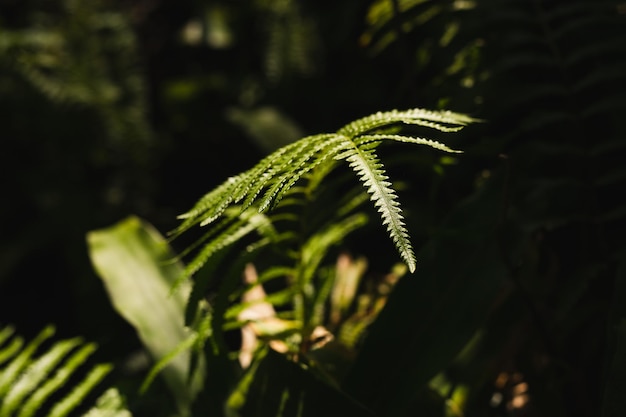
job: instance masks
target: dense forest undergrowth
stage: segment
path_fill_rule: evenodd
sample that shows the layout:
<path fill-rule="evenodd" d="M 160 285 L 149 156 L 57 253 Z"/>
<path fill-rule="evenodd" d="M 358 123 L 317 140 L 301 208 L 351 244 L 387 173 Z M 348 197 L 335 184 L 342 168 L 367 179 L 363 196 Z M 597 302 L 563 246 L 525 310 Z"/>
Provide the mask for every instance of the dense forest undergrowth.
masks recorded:
<path fill-rule="evenodd" d="M 227 1 L 4 1 L 0 1 L 0 86 L 2 221 L 0 244 L 0 415 L 213 416 L 335 415 L 340 416 L 622 416 L 626 299 L 625 218 L 626 3 L 615 0 L 386 0 L 326 2 L 283 0 Z"/>

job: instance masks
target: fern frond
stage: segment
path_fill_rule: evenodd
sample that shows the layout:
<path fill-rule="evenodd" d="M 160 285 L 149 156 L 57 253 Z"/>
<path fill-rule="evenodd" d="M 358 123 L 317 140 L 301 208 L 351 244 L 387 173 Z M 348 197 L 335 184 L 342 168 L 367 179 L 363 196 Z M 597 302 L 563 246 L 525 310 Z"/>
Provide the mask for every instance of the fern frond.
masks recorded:
<path fill-rule="evenodd" d="M 51 371 L 66 355 L 69 351 L 73 349 L 81 343 L 78 338 L 59 342 L 43 355 L 33 364 L 29 368 L 27 372 L 22 374 L 15 382 L 7 393 L 0 408 L 0 415 L 10 415 L 19 405 L 23 403 L 25 398 L 35 390 L 48 376 Z M 31 400 L 36 399 L 35 403 L 41 403 L 45 397 L 42 393 L 47 393 L 51 390 L 42 390 L 38 392 L 39 395 L 31 397 Z M 23 414 L 27 407 L 24 407 Z"/>
<path fill-rule="evenodd" d="M 106 391 L 96 402 L 96 406 L 87 412 L 83 417 L 132 417 L 132 414 L 125 408 L 125 401 L 117 389 L 111 388 Z"/>
<path fill-rule="evenodd" d="M 477 120 L 465 115 L 448 111 L 434 111 L 422 109 L 411 109 L 403 111 L 395 110 L 377 113 L 349 123 L 334 133 L 309 136 L 279 149 L 262 160 L 251 169 L 231 178 L 203 197 L 187 212 L 178 217 L 184 222 L 172 232 L 177 235 L 196 225 L 205 226 L 224 216 L 229 207 L 237 205 L 241 213 L 247 212 L 241 222 L 226 229 L 217 235 L 207 234 L 214 239 L 204 246 L 187 267 L 187 276 L 193 274 L 213 255 L 227 246 L 232 244 L 258 227 L 250 224 L 252 210 L 264 212 L 278 205 L 288 192 L 292 191 L 299 180 L 306 176 L 314 179 L 310 186 L 317 187 L 322 179 L 330 172 L 338 161 L 346 160 L 364 184 L 403 259 L 409 264 L 411 271 L 415 269 L 415 259 L 402 218 L 400 207 L 395 194 L 373 149 L 384 141 L 391 141 L 425 145 L 447 152 L 458 152 L 437 141 L 424 138 L 398 134 L 401 125 L 414 125 L 446 132 L 454 132 Z"/>
<path fill-rule="evenodd" d="M 342 241 L 345 237 L 355 230 L 367 223 L 367 216 L 361 213 L 357 213 L 340 221 L 332 224 L 309 238 L 302 247 L 301 266 L 303 269 L 300 273 L 303 282 L 300 284 L 305 284 L 313 278 L 313 274 L 317 271 L 319 264 L 332 246 L 337 244 Z"/>
<path fill-rule="evenodd" d="M 71 393 L 53 407 L 49 417 L 65 417 L 82 403 L 84 399 L 105 376 L 112 370 L 112 366 L 108 364 L 99 364 L 92 369 L 89 373 L 74 389 Z"/>
<path fill-rule="evenodd" d="M 51 327 L 47 327 L 23 349 L 19 351 L 16 357 L 2 370 L 0 370 L 0 395 L 5 395 L 11 386 L 21 373 L 29 364 L 32 356 L 40 345 L 54 334 L 54 329 Z"/>
<path fill-rule="evenodd" d="M 416 108 L 411 110 L 403 111 L 394 110 L 386 112 L 379 112 L 348 124 L 336 132 L 339 134 L 344 135 L 352 138 L 372 131 L 376 129 L 398 123 L 413 125 L 418 125 L 443 131 L 447 131 L 451 128 L 455 130 L 478 120 L 465 115 L 448 111 L 435 111 Z"/>
<path fill-rule="evenodd" d="M 367 135 L 359 136 L 355 141 L 356 146 L 372 142 L 378 142 L 384 140 L 388 140 L 406 143 L 411 143 L 415 144 L 426 145 L 435 149 L 451 153 L 462 153 L 462 151 L 453 149 L 442 143 L 434 140 L 416 137 L 411 137 L 400 135 L 385 135 L 376 134 L 372 135 Z"/>
<path fill-rule="evenodd" d="M 205 264 L 208 259 L 217 252 L 227 247 L 236 242 L 253 231 L 265 231 L 273 234 L 271 223 L 267 217 L 255 210 L 249 209 L 240 215 L 238 220 L 233 224 L 227 228 L 214 239 L 203 247 L 199 254 L 194 257 L 193 261 L 186 266 L 184 275 L 180 278 L 183 279 L 192 275 Z M 173 285 L 174 290 L 180 284 L 180 280 Z"/>
<path fill-rule="evenodd" d="M 328 134 L 323 134 L 305 138 L 281 148 L 263 159 L 251 169 L 239 175 L 232 177 L 199 200 L 192 209 L 177 217 L 185 221 L 173 231 L 173 235 L 178 235 L 196 224 L 203 226 L 211 223 L 221 216 L 229 205 L 243 202 L 241 209 L 243 211 L 251 206 L 261 191 L 272 184 L 277 194 L 280 190 L 280 185 L 286 182 L 275 178 L 286 173 L 289 178 L 293 173 L 293 169 L 299 169 L 308 161 L 331 144 L 330 139 L 336 135 Z M 267 195 L 264 200 L 268 200 Z"/>
<path fill-rule="evenodd" d="M 46 417 L 64 417 L 81 405 L 112 368 L 110 364 L 98 364 L 91 368 L 85 378 L 76 384 L 77 371 L 95 351 L 96 346 L 90 343 L 86 344 L 79 338 L 57 341 L 40 355 L 36 355 L 42 344 L 54 336 L 54 328 L 50 326 L 41 331 L 31 342 L 24 346 L 21 338 L 15 338 L 5 346 L 13 330 L 5 327 L 0 332 L 0 355 L 3 359 L 0 363 L 6 363 L 0 370 L 0 416 L 33 417 L 36 412 L 46 409 L 50 409 Z M 48 404 L 50 397 L 62 389 L 68 390 L 69 394 L 54 404 Z M 130 413 L 116 415 L 130 416 Z M 124 411 L 121 407 L 117 411 Z"/>
<path fill-rule="evenodd" d="M 264 186 L 283 170 L 283 165 L 292 161 L 308 151 L 315 142 L 323 141 L 332 135 L 317 135 L 304 138 L 279 149 L 263 159 L 260 163 L 247 172 L 251 180 L 249 183 L 243 183 L 237 191 L 236 196 L 238 202 L 246 196 L 256 196 Z M 249 207 L 249 204 L 244 203 L 243 207 Z"/>
<path fill-rule="evenodd" d="M 290 159 L 288 166 L 283 166 L 282 175 L 274 181 L 272 186 L 264 195 L 259 206 L 259 211 L 264 211 L 269 207 L 276 204 L 289 189 L 305 174 L 315 168 L 337 152 L 337 148 L 336 143 L 342 145 L 342 139 L 336 135 L 318 135 L 310 138 L 309 142 L 311 146 L 307 146 L 307 151 L 298 157 Z M 252 204 L 253 200 L 249 198 L 243 206 L 248 207 Z M 316 155 L 318 157 L 313 159 Z"/>
<path fill-rule="evenodd" d="M 24 342 L 22 338 L 18 337 L 11 338 L 15 332 L 13 328 L 9 326 L 0 329 L 0 365 L 7 361 L 18 353 L 22 347 Z M 5 342 L 10 340 L 10 344 L 4 347 L 2 346 Z M 0 395 L 3 393 L 0 387 Z M 0 380 L 2 374 L 0 372 Z"/>
<path fill-rule="evenodd" d="M 208 193 L 197 202 L 192 209 L 185 213 L 178 216 L 178 219 L 183 220 L 182 224 L 171 233 L 175 236 L 187 230 L 197 224 L 208 219 L 213 220 L 220 216 L 232 200 L 232 194 L 234 190 L 242 180 L 242 177 L 246 174 L 241 175 L 229 178 L 223 183 L 212 191 Z"/>
<path fill-rule="evenodd" d="M 381 164 L 373 149 L 369 150 L 363 150 L 355 147 L 354 152 L 345 157 L 350 166 L 357 174 L 366 187 L 371 198 L 382 217 L 383 225 L 385 225 L 401 256 L 408 266 L 410 271 L 414 273 L 416 266 L 416 259 L 403 218 L 399 203 L 395 191 L 391 188 L 391 184 L 385 174 Z"/>

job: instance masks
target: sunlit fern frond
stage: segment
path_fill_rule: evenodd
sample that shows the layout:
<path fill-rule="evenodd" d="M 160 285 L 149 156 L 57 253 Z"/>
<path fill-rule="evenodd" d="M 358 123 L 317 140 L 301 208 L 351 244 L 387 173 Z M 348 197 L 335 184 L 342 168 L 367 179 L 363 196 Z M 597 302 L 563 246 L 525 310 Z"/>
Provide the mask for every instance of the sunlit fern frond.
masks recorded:
<path fill-rule="evenodd" d="M 382 165 L 373 150 L 380 142 L 391 141 L 425 145 L 445 152 L 457 152 L 441 143 L 433 140 L 396 133 L 397 129 L 390 134 L 390 128 L 405 125 L 414 125 L 446 132 L 454 132 L 475 121 L 468 116 L 448 111 L 433 111 L 421 109 L 379 112 L 348 124 L 335 133 L 310 136 L 281 148 L 265 158 L 248 171 L 232 177 L 199 200 L 192 209 L 180 216 L 182 223 L 173 233 L 177 235 L 196 225 L 205 226 L 214 222 L 222 216 L 229 207 L 240 204 L 242 212 L 254 208 L 261 213 L 275 207 L 289 190 L 304 176 L 318 170 L 329 171 L 336 164 L 344 159 L 354 171 L 368 192 L 401 256 L 413 272 L 415 265 L 415 258 L 402 217 L 400 204 Z M 188 272 L 193 273 L 211 256 L 215 243 L 210 242 L 188 266 Z M 239 239 L 237 234 L 230 241 Z"/>
<path fill-rule="evenodd" d="M 352 122 L 341 128 L 337 133 L 353 138 L 360 136 L 377 129 L 390 126 L 394 124 L 401 123 L 409 125 L 418 125 L 446 132 L 457 131 L 469 124 L 478 121 L 469 116 L 449 111 L 438 111 L 417 108 L 403 111 L 394 110 L 386 112 L 379 112 Z"/>
<path fill-rule="evenodd" d="M 354 150 L 345 154 L 345 158 L 349 163 L 350 167 L 355 171 L 371 196 L 371 199 L 381 215 L 382 221 L 394 242 L 399 253 L 408 266 L 411 272 L 415 271 L 416 263 L 416 259 L 403 218 L 401 209 L 395 192 L 392 187 L 392 184 L 388 181 L 389 177 L 384 173 L 384 169 L 373 149 L 367 150 L 359 148 L 355 146 Z"/>
<path fill-rule="evenodd" d="M 79 338 L 57 341 L 47 348 L 41 348 L 54 334 L 54 328 L 47 327 L 27 345 L 20 336 L 15 336 L 13 328 L 4 326 L 0 331 L 0 416 L 5 417 L 15 416 L 20 417 L 42 416 L 55 417 L 65 417 L 80 407 L 84 408 L 87 397 L 94 393 L 105 376 L 113 369 L 110 364 L 99 364 L 92 366 L 82 380 L 74 379 L 85 371 L 80 369 L 97 348 L 93 343 L 85 343 Z M 125 410 L 122 399 L 117 391 L 113 389 L 106 392 L 89 412 L 91 416 L 106 415 L 113 417 L 131 416 L 129 412 Z M 64 395 L 59 401 L 50 399 L 60 393 Z M 109 414 L 101 414 L 106 410 Z"/>

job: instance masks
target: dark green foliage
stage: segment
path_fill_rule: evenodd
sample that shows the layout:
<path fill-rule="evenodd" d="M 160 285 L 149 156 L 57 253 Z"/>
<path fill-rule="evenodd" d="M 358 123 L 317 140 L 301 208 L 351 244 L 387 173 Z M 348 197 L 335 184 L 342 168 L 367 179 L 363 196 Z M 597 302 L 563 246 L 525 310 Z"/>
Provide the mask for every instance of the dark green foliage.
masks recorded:
<path fill-rule="evenodd" d="M 24 79 L 49 100 L 67 106 L 85 107 L 94 110 L 111 143 L 121 148 L 129 147 L 138 159 L 151 137 L 151 130 L 146 121 L 144 82 L 139 72 L 135 37 L 124 15 L 104 8 L 100 1 L 86 3 L 73 0 L 64 0 L 58 4 L 59 9 L 47 14 L 39 13 L 31 15 L 33 27 L 4 30 L 0 36 L 0 65 Z"/>
<path fill-rule="evenodd" d="M 623 69 L 626 53 L 624 15 L 619 2 L 572 1 L 480 1 L 458 8 L 460 2 L 400 2 L 400 13 L 395 24 L 390 19 L 373 33 L 381 37 L 430 12 L 429 19 L 407 31 L 406 38 L 413 43 L 423 59 L 417 68 L 436 82 L 445 82 L 446 103 L 470 108 L 488 122 L 481 129 L 483 140 L 465 148 L 467 157 L 488 158 L 486 165 L 476 165 L 475 177 L 482 183 L 485 175 L 500 185 L 500 201 L 480 203 L 484 215 L 502 223 L 491 241 L 495 247 L 488 264 L 504 266 L 509 288 L 499 295 L 504 302 L 492 312 L 499 320 L 488 320 L 479 332 L 490 340 L 491 346 L 480 344 L 472 359 L 486 364 L 481 376 L 468 365 L 450 364 L 448 371 L 451 384 L 469 383 L 476 395 L 468 398 L 471 410 L 486 410 L 486 399 L 481 409 L 479 397 L 498 390 L 495 381 L 504 361 L 508 372 L 519 372 L 530 387 L 528 413 L 548 412 L 554 415 L 592 415 L 599 409 L 604 391 L 595 381 L 601 379 L 605 349 L 603 343 L 608 314 L 606 299 L 613 287 L 618 263 L 623 256 L 624 206 L 619 196 L 624 186 L 625 130 L 621 121 L 626 94 Z M 380 317 L 386 322 L 401 321 L 400 312 L 407 311 L 415 299 L 402 301 L 399 294 Z M 466 61 L 464 79 L 453 68 L 451 58 L 464 56 L 473 44 L 479 51 L 474 65 Z M 474 251 L 460 250 L 454 258 L 457 264 L 475 259 Z M 444 297 L 433 297 L 453 316 L 459 302 L 446 303 Z M 371 347 L 366 343 L 362 352 L 377 351 L 380 341 L 373 340 L 377 326 L 372 327 Z M 439 232 L 446 236 L 464 229 L 443 223 Z M 620 324 L 613 323 L 615 345 L 619 348 Z M 606 397 L 607 409 L 619 409 L 614 397 Z M 453 36 L 443 41 L 448 25 L 457 25 Z M 400 350 L 405 346 L 400 342 L 388 347 L 389 351 Z M 471 224 L 482 224 L 478 218 L 463 217 Z M 517 347 L 495 353 L 506 348 L 506 339 Z M 450 88 L 454 83 L 465 84 L 465 88 Z M 429 268 L 423 278 L 428 283 Z M 441 50 L 432 47 L 438 42 Z M 390 325 L 379 327 L 388 331 Z"/>
<path fill-rule="evenodd" d="M 106 313 L 82 254 L 84 232 L 113 223 L 130 212 L 138 212 L 166 231 L 176 227 L 175 218 L 204 190 L 214 189 L 187 215 L 173 240 L 194 283 L 185 318 L 192 331 L 192 368 L 207 359 L 207 380 L 194 405 L 194 415 L 219 415 L 228 411 L 245 415 L 279 415 L 474 416 L 578 416 L 623 414 L 624 342 L 623 303 L 626 133 L 622 119 L 626 105 L 626 13 L 622 0 L 408 0 L 155 2 L 135 0 L 128 2 L 4 2 L 0 7 L 0 81 L 3 149 L 1 185 L 8 202 L 0 210 L 6 223 L 0 248 L 0 311 L 20 320 L 30 305 L 46 306 L 53 319 L 68 317 L 101 336 L 123 370 L 138 342 Z M 451 109 L 485 121 L 452 135 L 407 123 L 389 108 Z M 246 371 L 236 361 L 241 328 L 261 323 L 238 316 L 256 303 L 273 308 L 276 328 L 257 328 L 258 358 Z M 356 289 L 336 323 L 332 294 L 340 285 L 339 259 L 351 259 Z M 464 151 L 464 155 L 443 154 L 401 143 L 424 133 Z M 417 272 L 401 279 L 391 294 L 382 288 L 398 252 Z M 380 110 L 386 127 L 366 118 L 329 135 L 305 136 Z M 148 370 L 144 367 L 132 375 L 121 374 L 128 394 Z M 139 402 L 144 411 L 158 394 L 158 377 Z M 336 337 L 321 347 L 313 335 L 317 325 Z M 255 301 L 241 299 L 261 283 L 267 294 Z M 275 342 L 283 342 L 284 356 L 266 348 Z M 40 329 L 41 313 L 29 318 Z M 385 238 L 381 223 L 395 243 Z"/>
<path fill-rule="evenodd" d="M 278 149 L 251 169 L 228 180 L 201 198 L 191 210 L 181 216 L 183 222 L 174 232 L 178 235 L 197 225 L 213 227 L 193 246 L 202 245 L 187 267 L 181 280 L 207 267 L 209 275 L 196 276 L 186 314 L 187 324 L 192 325 L 199 312 L 210 317 L 211 330 L 206 342 L 219 352 L 229 351 L 224 339 L 224 329 L 253 326 L 257 337 L 281 343 L 288 354 L 296 358 L 306 358 L 312 349 L 315 331 L 326 323 L 324 312 L 332 288 L 334 275 L 321 273 L 331 249 L 345 240 L 348 235 L 367 223 L 365 214 L 353 212 L 365 200 L 358 194 L 339 205 L 332 205 L 330 217 L 316 220 L 318 227 L 305 231 L 299 224 L 309 224 L 307 205 L 317 206 L 325 178 L 344 159 L 356 174 L 381 216 L 381 220 L 410 271 L 414 270 L 416 261 L 395 192 L 382 164 L 375 153 L 376 147 L 384 141 L 421 144 L 440 150 L 454 152 L 446 146 L 433 140 L 400 134 L 396 127 L 400 124 L 421 126 L 442 131 L 455 131 L 474 120 L 460 114 L 413 109 L 406 111 L 380 112 L 348 124 L 335 133 L 310 136 Z M 246 276 L 247 291 L 253 291 L 256 282 L 279 287 L 262 299 L 240 304 L 236 301 L 241 294 L 241 275 Z M 282 316 L 269 323 L 259 319 L 242 319 L 240 315 L 249 310 L 253 313 L 260 300 L 282 311 Z M 225 274 L 219 291 L 206 312 L 199 309 L 201 296 L 222 268 Z M 239 255 L 228 257 L 230 250 L 254 232 L 260 237 L 259 241 L 249 240 Z M 285 252 L 287 256 L 273 256 L 270 264 L 263 260 L 271 249 Z M 250 264 L 257 263 L 264 269 L 256 278 L 256 271 L 249 273 Z M 305 414 L 312 411 L 300 400 L 292 405 L 304 408 Z M 221 267 L 225 258 L 231 260 L 228 268 Z M 352 304 L 352 293 L 348 302 Z"/>
<path fill-rule="evenodd" d="M 229 400 L 229 404 L 234 408 L 239 416 L 271 417 L 278 416 L 338 416 L 373 417 L 374 414 L 361 405 L 320 380 L 307 368 L 289 361 L 283 356 L 272 350 L 268 350 L 257 358 L 258 363 L 253 363 L 247 374 L 243 378 L 239 388 L 234 391 Z"/>
<path fill-rule="evenodd" d="M 359 356 L 346 382 L 347 390 L 382 415 L 404 415 L 419 391 L 443 369 L 448 367 L 497 306 L 498 299 L 507 288 L 506 267 L 498 250 L 499 217 L 502 183 L 488 183 L 480 192 L 453 211 L 439 233 L 418 253 L 419 265 L 415 278 L 402 280 L 388 301 L 387 306 L 373 325 Z M 457 262 L 444 262 L 451 252 L 456 254 Z"/>
<path fill-rule="evenodd" d="M 626 363 L 624 359 L 626 351 L 626 301 L 624 297 L 626 297 L 626 265 L 622 262 L 617 272 L 616 276 L 615 291 L 613 295 L 611 315 L 608 324 L 608 344 L 609 348 L 604 370 L 606 383 L 604 389 L 602 416 L 617 416 L 621 414 L 626 404 L 622 395 L 626 386 Z"/>

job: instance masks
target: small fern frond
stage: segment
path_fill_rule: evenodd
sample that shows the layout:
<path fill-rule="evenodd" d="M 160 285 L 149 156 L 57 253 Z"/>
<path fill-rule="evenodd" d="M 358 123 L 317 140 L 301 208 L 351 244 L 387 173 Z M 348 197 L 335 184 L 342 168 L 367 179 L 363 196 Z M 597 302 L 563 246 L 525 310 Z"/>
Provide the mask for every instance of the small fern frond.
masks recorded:
<path fill-rule="evenodd" d="M 378 158 L 373 149 L 365 150 L 355 147 L 352 153 L 346 155 L 346 159 L 352 169 L 356 172 L 360 179 L 366 187 L 371 199 L 379 212 L 385 225 L 401 256 L 408 266 L 410 271 L 414 273 L 416 266 L 416 259 L 403 218 L 399 203 L 395 194 Z"/>

